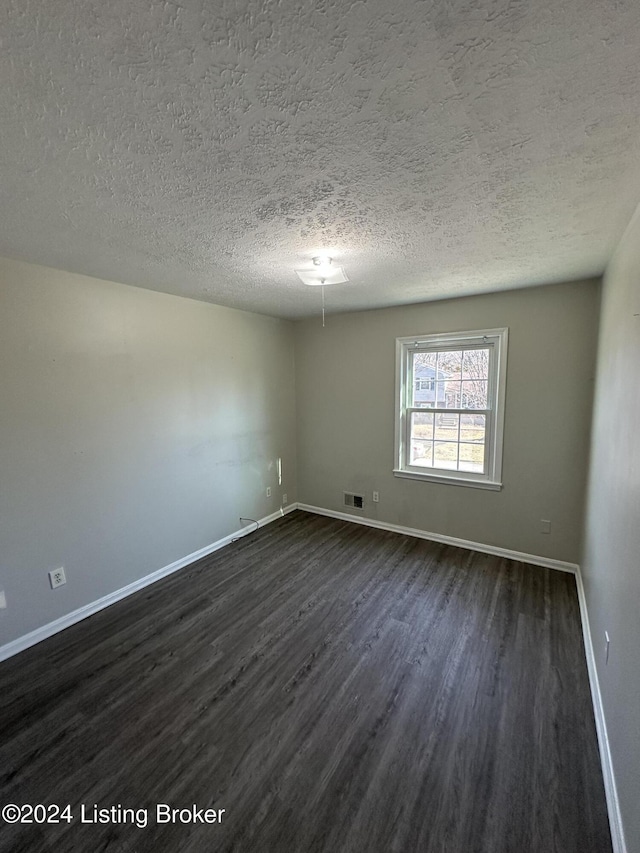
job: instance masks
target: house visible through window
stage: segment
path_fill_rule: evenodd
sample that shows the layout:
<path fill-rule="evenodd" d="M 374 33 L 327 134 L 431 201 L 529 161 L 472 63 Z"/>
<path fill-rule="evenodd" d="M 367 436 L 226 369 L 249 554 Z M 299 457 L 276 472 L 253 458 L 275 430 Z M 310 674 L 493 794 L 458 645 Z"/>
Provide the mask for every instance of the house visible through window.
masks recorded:
<path fill-rule="evenodd" d="M 394 471 L 396 475 L 500 489 L 506 363 L 507 329 L 495 329 L 462 333 L 429 335 L 419 338 L 402 338 L 397 340 L 396 460 Z"/>

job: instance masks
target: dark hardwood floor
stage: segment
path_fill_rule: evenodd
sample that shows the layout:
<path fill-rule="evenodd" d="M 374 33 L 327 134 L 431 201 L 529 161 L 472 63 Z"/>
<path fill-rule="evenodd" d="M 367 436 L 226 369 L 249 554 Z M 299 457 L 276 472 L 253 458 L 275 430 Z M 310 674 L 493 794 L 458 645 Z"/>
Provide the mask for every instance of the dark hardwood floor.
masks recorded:
<path fill-rule="evenodd" d="M 0 803 L 71 805 L 72 822 L 47 825 L 0 824 L 1 851 L 137 851 L 228 851 L 259 853 L 308 851 L 380 853 L 607 853 L 611 846 L 580 625 L 575 582 L 571 575 L 300 512 L 295 512 L 0 665 Z M 225 809 L 221 823 L 156 823 L 156 805 Z M 94 807 L 147 809 L 147 823 L 81 823 L 81 805 L 90 818 Z"/>

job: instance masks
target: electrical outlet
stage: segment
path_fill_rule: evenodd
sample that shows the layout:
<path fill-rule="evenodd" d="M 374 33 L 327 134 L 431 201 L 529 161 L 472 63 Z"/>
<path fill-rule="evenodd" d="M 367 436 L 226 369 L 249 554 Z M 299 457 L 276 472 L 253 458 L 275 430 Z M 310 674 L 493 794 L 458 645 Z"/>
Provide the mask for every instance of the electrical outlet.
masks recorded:
<path fill-rule="evenodd" d="M 54 589 L 59 586 L 66 584 L 66 578 L 64 569 L 65 568 L 61 567 L 57 569 L 48 572 L 51 588 Z"/>
<path fill-rule="evenodd" d="M 540 519 L 540 533 L 545 534 L 550 534 L 551 528 L 551 521 L 547 519 Z"/>
<path fill-rule="evenodd" d="M 607 665 L 609 660 L 610 643 L 610 639 L 607 631 L 605 631 L 605 665 Z"/>
<path fill-rule="evenodd" d="M 269 498 L 271 497 L 272 491 L 271 487 L 267 487 L 266 490 L 266 497 Z"/>
<path fill-rule="evenodd" d="M 7 606 L 6 597 L 4 590 L 0 590 L 0 609 L 6 609 Z"/>
<path fill-rule="evenodd" d="M 282 496 L 282 505 L 285 506 L 286 506 L 288 502 L 288 498 L 286 493 L 285 492 Z"/>
<path fill-rule="evenodd" d="M 373 491 L 373 495 L 372 496 L 373 502 L 379 502 L 379 492 L 377 491 Z"/>

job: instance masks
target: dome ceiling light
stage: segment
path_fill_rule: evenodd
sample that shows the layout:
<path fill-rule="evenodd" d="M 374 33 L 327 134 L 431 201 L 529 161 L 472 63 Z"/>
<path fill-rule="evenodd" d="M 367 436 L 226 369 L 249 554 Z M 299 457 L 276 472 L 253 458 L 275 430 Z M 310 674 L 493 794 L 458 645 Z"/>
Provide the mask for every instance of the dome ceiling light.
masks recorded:
<path fill-rule="evenodd" d="M 313 266 L 306 269 L 296 269 L 295 272 L 303 283 L 307 285 L 313 286 L 337 284 L 347 282 L 348 278 L 341 266 L 334 265 L 330 257 L 317 256 L 312 259 Z"/>
<path fill-rule="evenodd" d="M 316 256 L 312 258 L 312 267 L 305 269 L 296 269 L 295 272 L 304 284 L 312 286 L 321 286 L 322 304 L 322 325 L 325 326 L 325 302 L 324 285 L 338 284 L 347 282 L 348 278 L 341 266 L 333 265 L 332 258 L 325 256 Z"/>

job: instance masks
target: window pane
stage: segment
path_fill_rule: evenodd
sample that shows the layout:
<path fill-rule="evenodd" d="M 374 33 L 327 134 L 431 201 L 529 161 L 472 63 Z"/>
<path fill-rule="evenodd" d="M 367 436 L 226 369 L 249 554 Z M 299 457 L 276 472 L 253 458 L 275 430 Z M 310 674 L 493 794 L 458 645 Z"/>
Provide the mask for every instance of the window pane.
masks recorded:
<path fill-rule="evenodd" d="M 469 349 L 464 351 L 462 363 L 462 378 L 467 379 L 480 379 L 487 380 L 489 368 L 489 354 L 490 350 L 488 349 Z"/>
<path fill-rule="evenodd" d="M 411 418 L 410 464 L 415 465 L 432 466 L 433 446 L 434 414 L 425 412 L 413 412 Z"/>
<path fill-rule="evenodd" d="M 435 415 L 435 438 L 447 441 L 459 441 L 459 434 L 458 436 L 460 415 L 456 414 L 450 414 L 440 413 Z"/>
<path fill-rule="evenodd" d="M 487 409 L 487 380 L 478 380 L 463 380 L 461 383 L 461 403 L 460 408 L 479 409 Z"/>
<path fill-rule="evenodd" d="M 413 352 L 413 363 L 414 369 L 418 366 L 423 366 L 435 369 L 436 365 L 437 355 L 436 351 L 431 350 L 424 352 Z"/>
<path fill-rule="evenodd" d="M 425 467 L 432 467 L 433 463 L 433 442 L 424 440 L 412 440 L 411 445 L 410 459 L 409 464 Z"/>
<path fill-rule="evenodd" d="M 460 408 L 461 394 L 461 384 L 459 379 L 454 380 L 450 380 L 445 383 L 445 398 L 443 406 L 447 408 Z"/>
<path fill-rule="evenodd" d="M 444 350 L 438 353 L 436 377 L 436 407 L 443 408 L 458 408 L 463 351 L 459 350 L 449 351 Z"/>
<path fill-rule="evenodd" d="M 442 351 L 438 353 L 437 367 L 440 373 L 439 379 L 456 378 L 460 378 L 462 367 L 463 352 L 460 349 L 455 351 Z"/>
<path fill-rule="evenodd" d="M 411 435 L 412 439 L 433 439 L 434 415 L 428 412 L 415 412 L 411 414 Z"/>
<path fill-rule="evenodd" d="M 455 442 L 436 441 L 434 444 L 434 466 L 437 468 L 456 470 L 458 466 L 458 449 L 459 445 Z"/>
<path fill-rule="evenodd" d="M 484 444 L 476 444 L 462 443 L 459 445 L 460 451 L 459 471 L 463 471 L 481 473 L 484 471 Z"/>
<path fill-rule="evenodd" d="M 485 415 L 461 415 L 460 440 L 466 442 L 480 444 L 484 445 L 485 439 Z"/>
<path fill-rule="evenodd" d="M 425 353 L 413 353 L 413 362 L 412 366 L 413 376 L 413 385 L 411 407 L 428 408 L 434 406 L 436 397 L 435 392 L 435 382 L 437 353 L 433 352 Z"/>
<path fill-rule="evenodd" d="M 486 419 L 484 415 L 461 415 L 460 436 L 461 440 L 460 451 L 460 466 L 459 470 L 464 471 L 480 473 L 484 471 L 485 442 L 486 432 Z"/>
<path fill-rule="evenodd" d="M 434 399 L 435 397 L 435 406 L 439 408 L 449 407 L 447 403 L 447 387 L 448 383 L 445 381 L 436 381 L 435 386 L 436 384 Z"/>

